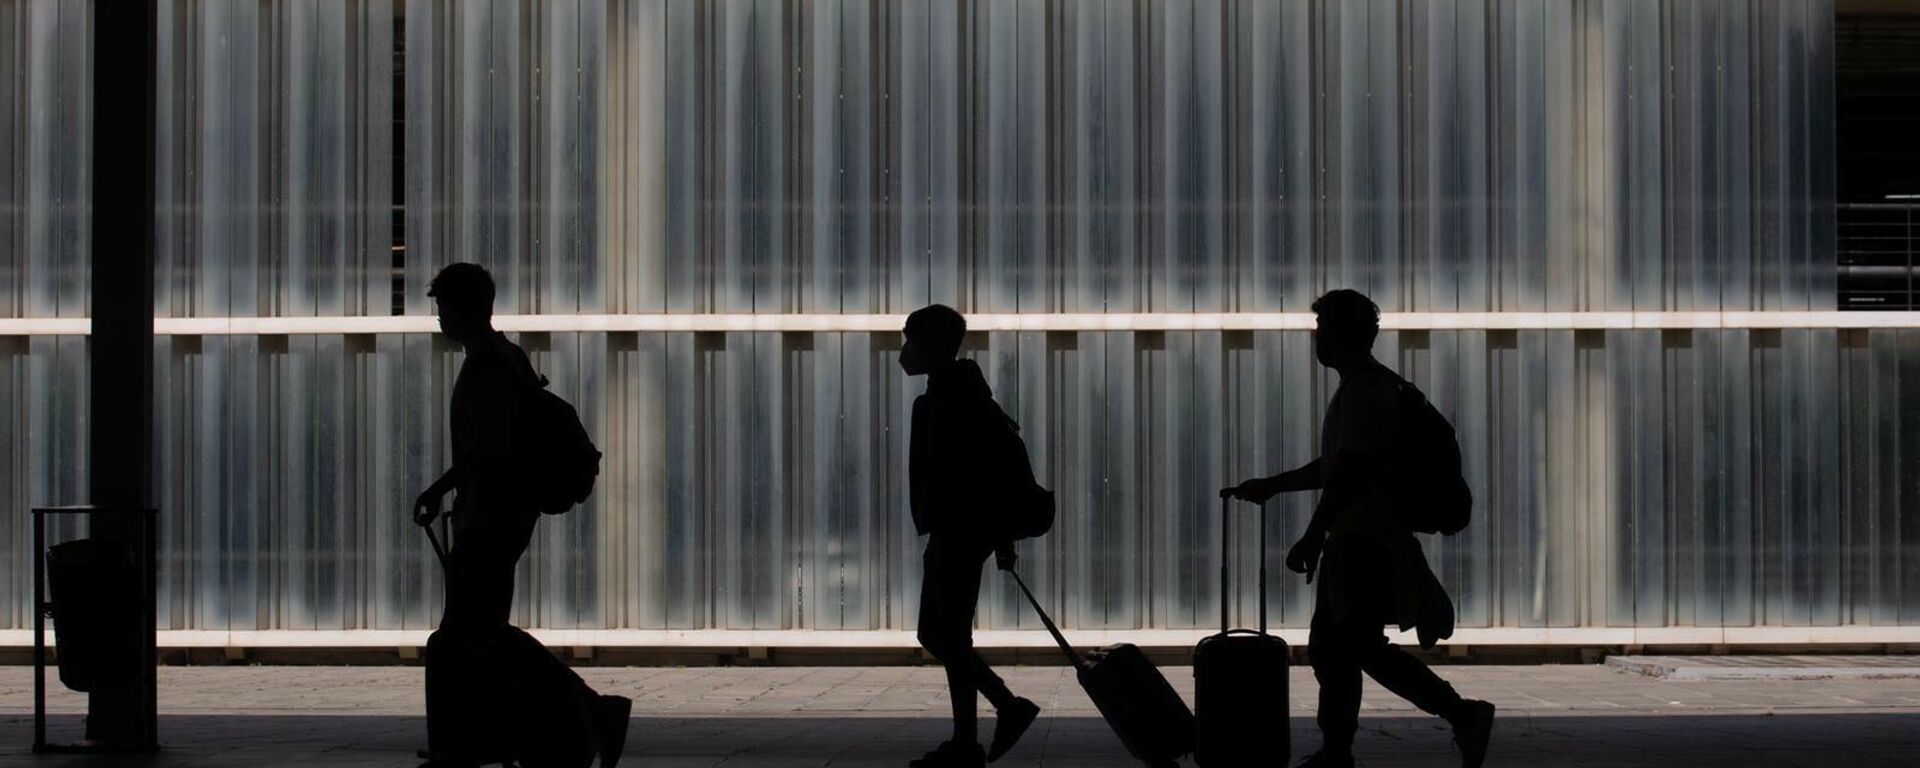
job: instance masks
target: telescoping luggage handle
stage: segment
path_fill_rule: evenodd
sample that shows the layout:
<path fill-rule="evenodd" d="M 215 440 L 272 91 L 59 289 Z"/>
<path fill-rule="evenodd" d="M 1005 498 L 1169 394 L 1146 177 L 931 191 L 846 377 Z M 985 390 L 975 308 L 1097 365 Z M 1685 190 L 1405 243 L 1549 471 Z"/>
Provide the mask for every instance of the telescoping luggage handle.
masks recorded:
<path fill-rule="evenodd" d="M 426 534 L 433 551 L 442 567 L 443 571 L 447 571 L 447 556 L 446 551 L 441 542 L 440 537 L 436 535 L 431 524 L 420 526 Z M 444 524 L 444 515 L 441 520 Z"/>
<path fill-rule="evenodd" d="M 1223 635 L 1231 632 L 1230 566 L 1231 562 L 1231 498 L 1222 496 L 1222 535 L 1223 549 L 1220 569 L 1221 631 Z M 1268 630 L 1266 593 L 1267 583 L 1267 558 L 1265 533 L 1266 523 L 1266 501 L 1259 503 L 1259 540 L 1258 633 L 1265 636 Z"/>
<path fill-rule="evenodd" d="M 1087 666 L 1083 657 L 1067 640 L 1016 571 L 1008 570 L 1018 586 L 1038 615 L 1046 628 L 1075 667 L 1084 670 Z"/>

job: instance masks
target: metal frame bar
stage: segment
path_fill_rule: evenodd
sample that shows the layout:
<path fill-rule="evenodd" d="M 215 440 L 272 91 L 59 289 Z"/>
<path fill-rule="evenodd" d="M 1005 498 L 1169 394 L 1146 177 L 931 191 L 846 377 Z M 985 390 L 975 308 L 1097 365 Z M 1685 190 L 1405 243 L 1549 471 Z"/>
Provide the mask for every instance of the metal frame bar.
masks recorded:
<path fill-rule="evenodd" d="M 1749 645 L 1754 646 L 1920 644 L 1920 626 L 1841 626 L 1495 627 L 1460 627 L 1445 644 L 1478 646 Z M 564 629 L 532 628 L 527 631 L 549 647 L 582 647 L 639 649 L 764 648 L 825 649 L 909 649 L 919 647 L 911 630 L 766 630 Z M 158 632 L 160 647 L 170 649 L 383 649 L 425 646 L 428 630 L 169 630 Z M 1097 646 L 1127 641 L 1144 647 L 1189 647 L 1216 629 L 1210 628 L 1126 630 L 1085 628 L 1068 630 L 1077 646 Z M 975 645 L 985 648 L 1048 648 L 1054 645 L 1043 629 L 975 631 Z M 1294 643 L 1305 643 L 1307 628 L 1287 626 L 1269 631 Z M 0 631 L 0 647 L 18 647 L 29 633 L 22 631 Z M 1389 628 L 1388 637 L 1399 640 L 1398 634 Z M 1403 639 L 1413 642 L 1411 631 Z"/>
<path fill-rule="evenodd" d="M 1920 312 L 1794 311 L 1639 312 L 1633 311 L 1591 312 L 1420 312 L 1383 314 L 1380 325 L 1387 330 L 1781 329 L 1796 328 L 1847 329 L 1920 328 Z M 906 316 L 899 314 L 661 314 L 499 315 L 495 327 L 508 332 L 883 332 L 899 330 Z M 1191 331 L 1312 330 L 1315 321 L 1312 313 L 986 313 L 968 315 L 969 329 L 980 332 Z M 346 316 L 338 317 L 231 317 L 155 318 L 156 335 L 198 336 L 209 335 L 395 334 L 433 333 L 439 329 L 432 316 Z M 89 335 L 92 326 L 89 318 L 0 318 L 0 336 Z"/>

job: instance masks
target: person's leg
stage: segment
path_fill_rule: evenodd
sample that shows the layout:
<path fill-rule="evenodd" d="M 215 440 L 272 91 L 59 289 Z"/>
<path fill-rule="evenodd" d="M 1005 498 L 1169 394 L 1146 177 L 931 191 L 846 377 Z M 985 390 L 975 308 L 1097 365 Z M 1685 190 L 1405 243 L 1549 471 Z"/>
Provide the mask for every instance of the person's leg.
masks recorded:
<path fill-rule="evenodd" d="M 935 546 L 930 544 L 924 559 L 918 638 L 925 649 L 943 664 L 947 677 L 953 721 L 953 736 L 923 757 L 908 763 L 914 768 L 943 768 L 984 765 L 984 754 L 978 742 L 977 688 L 966 660 L 971 651 L 972 601 L 962 603 L 954 592 L 955 581 L 948 572 L 952 564 L 942 560 Z"/>
<path fill-rule="evenodd" d="M 1436 674 L 1423 662 L 1394 644 L 1387 641 L 1384 635 L 1376 635 L 1373 642 L 1362 648 L 1360 667 L 1380 685 L 1428 713 L 1444 717 L 1452 717 L 1457 711 L 1463 699 L 1450 684 Z"/>
<path fill-rule="evenodd" d="M 979 741 L 979 714 L 973 695 L 972 674 L 960 666 L 959 645 L 971 645 L 964 638 L 972 628 L 955 624 L 972 624 L 972 618 L 962 618 L 962 613 L 972 617 L 972 604 L 965 609 L 952 604 L 958 596 L 952 593 L 952 576 L 940 550 L 929 540 L 920 571 L 920 645 L 947 667 L 947 693 L 954 720 L 954 741 Z"/>
<path fill-rule="evenodd" d="M 492 553 L 481 562 L 476 563 L 473 574 L 475 581 L 471 607 L 476 618 L 488 627 L 504 626 L 510 624 L 511 614 L 517 567 L 517 559 Z"/>
<path fill-rule="evenodd" d="M 968 675 L 949 659 L 943 658 L 949 690 L 953 726 L 951 740 L 960 743 L 978 743 L 978 717 L 976 692 Z"/>
<path fill-rule="evenodd" d="M 1376 645 L 1368 649 L 1362 663 L 1363 669 L 1384 687 L 1426 712 L 1442 717 L 1452 725 L 1466 766 L 1479 766 L 1484 761 L 1495 707 L 1487 702 L 1465 699 L 1448 683 L 1417 658 L 1381 637 Z"/>
<path fill-rule="evenodd" d="M 953 659 L 947 662 L 951 668 L 956 667 L 965 675 L 971 686 L 997 708 L 1005 707 L 1017 698 L 978 653 L 973 644 L 972 633 L 984 565 L 990 553 L 986 549 L 970 549 L 943 557 L 942 578 L 947 582 L 942 589 L 942 602 L 950 619 L 945 625 L 951 641 L 948 650 Z"/>
<path fill-rule="evenodd" d="M 460 702 L 468 698 L 460 686 L 461 680 L 456 670 L 456 656 L 461 650 L 453 636 L 443 628 L 429 635 L 424 662 L 425 670 L 425 704 L 429 754 L 450 764 L 458 758 L 454 750 L 462 746 L 457 727 L 461 718 L 457 710 Z"/>
<path fill-rule="evenodd" d="M 452 549 L 448 553 L 447 600 L 441 625 L 474 628 L 505 626 L 510 621 L 517 563 L 525 544 L 516 547 L 511 532 L 497 531 L 481 526 L 456 531 Z"/>
<path fill-rule="evenodd" d="M 1418 659 L 1387 640 L 1383 633 L 1386 625 L 1394 622 L 1397 602 L 1394 559 L 1386 542 L 1371 537 L 1341 540 L 1340 555 L 1342 566 L 1339 583 L 1346 587 L 1351 627 L 1346 630 L 1348 646 L 1360 667 L 1384 687 L 1424 710 L 1436 715 L 1449 716 L 1458 709 L 1461 699 L 1453 688 Z"/>
<path fill-rule="evenodd" d="M 472 587 L 476 576 L 467 565 L 470 555 L 466 549 L 447 553 L 445 601 L 439 627 L 441 630 L 470 626 L 480 623 L 477 615 L 482 612 L 473 599 L 480 592 Z"/>
<path fill-rule="evenodd" d="M 1310 626 L 1308 655 L 1319 689 L 1318 710 L 1316 719 L 1323 736 L 1322 752 L 1342 755 L 1351 753 L 1361 704 L 1361 669 L 1347 644 L 1351 640 L 1334 619 L 1333 611 L 1327 600 L 1323 582 Z"/>

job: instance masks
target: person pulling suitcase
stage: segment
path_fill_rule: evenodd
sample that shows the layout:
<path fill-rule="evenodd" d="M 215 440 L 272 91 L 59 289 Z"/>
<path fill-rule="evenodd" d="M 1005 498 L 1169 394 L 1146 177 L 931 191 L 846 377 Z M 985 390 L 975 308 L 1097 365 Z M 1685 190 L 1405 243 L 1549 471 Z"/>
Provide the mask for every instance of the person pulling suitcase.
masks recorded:
<path fill-rule="evenodd" d="M 488 271 L 475 263 L 456 263 L 443 268 L 428 285 L 443 335 L 462 346 L 464 357 L 448 403 L 453 462 L 414 502 L 413 518 L 427 533 L 447 577 L 447 598 L 441 624 L 428 640 L 426 695 L 429 749 L 427 765 L 435 768 L 517 760 L 532 768 L 578 768 L 598 757 L 602 768 L 612 768 L 624 753 L 630 699 L 599 695 L 529 635 L 509 624 L 516 567 L 541 516 L 566 512 L 588 496 L 598 473 L 600 457 L 572 406 L 546 388 L 547 381 L 534 371 L 525 352 L 492 326 L 495 285 Z M 443 550 L 432 530 L 448 494 L 453 494 L 451 551 Z"/>
<path fill-rule="evenodd" d="M 953 719 L 952 737 L 908 765 L 912 768 L 978 768 L 1007 754 L 1035 721 L 1040 711 L 1034 701 L 1015 695 L 974 649 L 972 633 L 984 561 L 992 554 L 1003 571 L 1015 567 L 1014 540 L 1043 534 L 1053 521 L 1053 494 L 1037 485 L 1017 425 L 999 407 L 976 362 L 958 357 L 967 330 L 964 318 L 954 309 L 937 304 L 918 309 L 906 318 L 898 364 L 907 375 L 928 377 L 927 391 L 914 400 L 910 425 L 908 473 L 911 517 L 916 533 L 927 536 L 916 638 L 946 669 Z M 984 695 L 994 706 L 998 717 L 989 749 L 979 745 L 977 699 Z"/>
<path fill-rule="evenodd" d="M 1417 630 L 1423 647 L 1451 635 L 1454 615 L 1451 601 L 1428 567 L 1414 532 L 1456 533 L 1468 523 L 1472 499 L 1460 471 L 1460 453 L 1451 426 L 1415 387 L 1373 358 L 1371 349 L 1379 329 L 1379 308 L 1357 291 L 1342 289 L 1325 293 L 1311 306 L 1318 319 L 1313 338 L 1317 361 L 1338 373 L 1341 381 L 1324 417 L 1320 457 L 1306 465 L 1274 476 L 1251 478 L 1220 493 L 1260 504 L 1278 493 L 1317 489 L 1323 491 L 1304 533 L 1285 558 L 1288 569 L 1319 579 L 1307 650 L 1320 690 L 1317 721 L 1323 736 L 1321 749 L 1301 761 L 1302 768 L 1346 768 L 1354 764 L 1352 748 L 1358 725 L 1363 671 L 1389 690 L 1449 722 L 1465 768 L 1478 768 L 1485 759 L 1495 712 L 1492 703 L 1464 698 L 1419 660 L 1385 639 L 1382 629 L 1389 624 Z"/>

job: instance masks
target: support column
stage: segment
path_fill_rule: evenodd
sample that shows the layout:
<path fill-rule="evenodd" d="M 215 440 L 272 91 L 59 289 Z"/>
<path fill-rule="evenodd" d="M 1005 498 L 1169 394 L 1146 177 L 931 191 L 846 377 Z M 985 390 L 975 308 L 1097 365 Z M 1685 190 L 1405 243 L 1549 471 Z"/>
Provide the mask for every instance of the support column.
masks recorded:
<path fill-rule="evenodd" d="M 91 503 L 98 507 L 145 508 L 152 506 L 154 257 L 155 249 L 156 40 L 158 3 L 148 0 L 117 2 L 96 1 L 93 8 L 91 185 L 90 488 Z M 155 743 L 154 718 L 158 703 L 151 673 L 130 689 L 91 694 L 86 738 L 100 744 L 137 749 Z M 134 522 L 100 518 L 93 535 L 133 543 L 140 538 Z M 144 648 L 153 648 L 154 630 L 150 592 L 145 619 L 126 624 L 126 631 L 145 633 Z"/>

